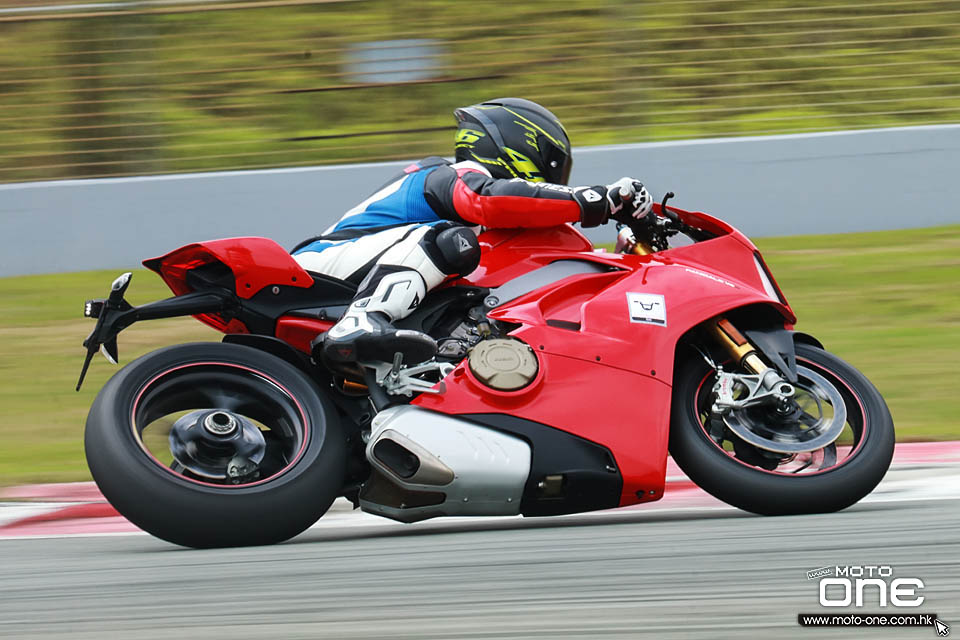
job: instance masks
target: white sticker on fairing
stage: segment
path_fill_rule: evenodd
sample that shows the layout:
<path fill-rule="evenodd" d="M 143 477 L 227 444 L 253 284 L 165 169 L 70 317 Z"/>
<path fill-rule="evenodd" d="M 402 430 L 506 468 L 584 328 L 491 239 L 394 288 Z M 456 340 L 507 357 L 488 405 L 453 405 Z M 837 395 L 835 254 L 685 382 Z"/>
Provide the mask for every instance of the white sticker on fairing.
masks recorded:
<path fill-rule="evenodd" d="M 627 293 L 628 304 L 631 322 L 640 323 L 652 324 L 660 326 L 666 326 L 666 312 L 664 296 L 660 294 L 640 293 Z"/>
<path fill-rule="evenodd" d="M 725 285 L 731 288 L 736 288 L 735 284 L 727 280 L 699 270 L 690 268 L 685 268 L 685 271 L 711 280 Z"/>

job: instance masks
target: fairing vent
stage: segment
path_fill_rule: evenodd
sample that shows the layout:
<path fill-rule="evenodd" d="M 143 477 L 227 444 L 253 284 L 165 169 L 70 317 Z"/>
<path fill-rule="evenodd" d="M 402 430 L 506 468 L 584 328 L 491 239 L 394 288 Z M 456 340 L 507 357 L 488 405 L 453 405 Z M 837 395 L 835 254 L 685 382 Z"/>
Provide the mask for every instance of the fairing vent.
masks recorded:
<path fill-rule="evenodd" d="M 765 292 L 770 297 L 779 300 L 782 304 L 787 305 L 786 300 L 773 277 L 759 252 L 754 252 L 754 258 L 756 267 Z"/>

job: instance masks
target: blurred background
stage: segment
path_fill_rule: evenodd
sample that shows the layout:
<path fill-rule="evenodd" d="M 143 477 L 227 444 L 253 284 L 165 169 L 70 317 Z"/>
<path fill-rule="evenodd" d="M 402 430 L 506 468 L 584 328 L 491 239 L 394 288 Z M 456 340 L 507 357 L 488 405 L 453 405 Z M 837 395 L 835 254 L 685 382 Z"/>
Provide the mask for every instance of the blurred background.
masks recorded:
<path fill-rule="evenodd" d="M 0 182 L 380 161 L 449 153 L 453 127 L 452 108 L 496 96 L 521 95 L 549 106 L 567 126 L 575 145 L 837 130 L 956 122 L 960 116 L 960 5 L 954 0 L 873 1 L 851 0 L 567 0 L 561 2 L 354 0 L 159 0 L 71 3 L 46 0 L 1 0 L 0 13 Z"/>
<path fill-rule="evenodd" d="M 545 104 L 565 122 L 575 146 L 695 141 L 702 139 L 960 124 L 960 4 L 956 0 L 876 1 L 832 0 L 569 0 L 558 2 L 355 0 L 161 0 L 55 3 L 48 0 L 0 0 L 0 184 L 0 211 L 20 248 L 42 250 L 48 233 L 27 229 L 25 220 L 42 218 L 50 235 L 107 223 L 96 215 L 97 204 L 47 181 L 167 175 L 189 172 L 309 167 L 413 159 L 452 152 L 453 107 L 514 94 Z M 806 331 L 866 372 L 889 401 L 901 440 L 960 439 L 957 403 L 960 313 L 960 226 L 816 236 L 801 217 L 786 237 L 757 240 Z M 104 295 L 115 270 L 0 278 L 0 484 L 88 479 L 82 451 L 82 425 L 92 397 L 114 369 L 98 358 L 81 394 L 72 392 L 83 356 L 80 343 L 93 324 L 79 317 L 83 299 Z M 905 177 L 892 184 L 863 177 L 851 199 L 908 191 L 931 167 L 912 163 L 915 152 L 954 148 L 937 141 L 948 128 L 927 131 L 924 143 L 893 150 L 880 141 L 869 157 Z M 120 337 L 121 363 L 164 344 L 195 339 L 217 340 L 218 336 L 188 318 L 134 326 Z M 168 295 L 158 278 L 137 271 L 128 296 L 135 305 Z M 960 224 L 954 201 L 929 192 L 921 207 Z M 841 183 L 866 159 L 837 155 L 828 170 Z M 899 203 L 883 228 L 917 226 Z M 777 170 L 801 186 L 806 176 L 786 161 Z M 955 176 L 957 156 L 946 153 L 936 169 Z M 769 182 L 752 187 L 762 198 L 776 199 L 779 189 Z M 123 224 L 139 225 L 139 206 L 131 206 Z M 724 215 L 702 196 L 695 207 Z M 54 206 L 47 202 L 51 193 L 70 193 Z M 95 212 L 71 218 L 73 207 Z M 221 235 L 240 234 L 224 222 Z M 278 212 L 287 193 L 275 193 Z"/>

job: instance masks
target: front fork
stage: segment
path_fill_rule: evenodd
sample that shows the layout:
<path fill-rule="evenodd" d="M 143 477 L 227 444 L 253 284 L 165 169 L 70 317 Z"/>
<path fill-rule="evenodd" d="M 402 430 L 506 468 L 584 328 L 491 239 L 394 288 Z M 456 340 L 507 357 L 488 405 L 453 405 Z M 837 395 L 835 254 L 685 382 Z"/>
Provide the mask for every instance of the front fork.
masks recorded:
<path fill-rule="evenodd" d="M 725 317 L 717 315 L 706 323 L 707 331 L 734 363 L 752 373 L 746 374 L 727 373 L 704 353 L 705 360 L 717 371 L 717 382 L 714 388 L 717 400 L 714 406 L 714 412 L 725 414 L 732 410 L 754 405 L 774 402 L 785 409 L 796 392 L 790 381 L 796 381 L 795 362 L 793 355 L 793 338 L 784 331 L 780 331 L 779 341 L 768 332 L 760 332 L 755 336 L 764 345 L 760 350 Z M 615 252 L 642 256 L 655 253 L 657 249 L 649 242 L 636 236 L 630 227 L 624 226 L 619 230 Z M 757 351 L 764 351 L 769 359 L 776 363 L 778 367 L 770 367 Z M 777 351 L 790 351 L 787 358 Z M 666 197 L 660 208 L 666 210 Z M 736 397 L 745 388 L 747 392 Z"/>
<path fill-rule="evenodd" d="M 717 316 L 706 323 L 708 332 L 733 362 L 752 373 L 748 374 L 727 373 L 704 353 L 708 362 L 717 372 L 717 381 L 714 387 L 716 401 L 713 408 L 714 413 L 725 414 L 732 410 L 760 404 L 776 403 L 785 410 L 795 393 L 795 387 L 780 374 L 786 372 L 788 380 L 795 380 L 796 376 L 785 370 L 781 372 L 767 364 L 761 357 L 756 346 L 749 340 L 725 317 Z M 649 255 L 657 251 L 649 242 L 638 238 L 629 227 L 624 226 L 619 232 L 615 252 L 637 255 Z M 780 363 L 787 368 L 791 366 L 782 358 L 778 358 Z M 787 338 L 792 352 L 792 338 Z M 772 348 L 774 344 L 768 343 L 768 348 Z"/>
<path fill-rule="evenodd" d="M 759 356 L 755 348 L 729 320 L 721 316 L 709 321 L 708 328 L 713 336 L 733 361 L 756 374 L 761 375 L 770 369 Z"/>
<path fill-rule="evenodd" d="M 767 365 L 761 357 L 756 347 L 726 318 L 719 316 L 707 322 L 707 330 L 732 361 L 750 372 L 749 374 L 741 374 L 723 371 L 723 367 L 710 362 L 717 372 L 717 379 L 713 389 L 715 396 L 713 412 L 723 415 L 733 410 L 764 404 L 773 404 L 785 408 L 794 396 L 796 391 L 795 387 L 782 377 L 777 370 Z"/>

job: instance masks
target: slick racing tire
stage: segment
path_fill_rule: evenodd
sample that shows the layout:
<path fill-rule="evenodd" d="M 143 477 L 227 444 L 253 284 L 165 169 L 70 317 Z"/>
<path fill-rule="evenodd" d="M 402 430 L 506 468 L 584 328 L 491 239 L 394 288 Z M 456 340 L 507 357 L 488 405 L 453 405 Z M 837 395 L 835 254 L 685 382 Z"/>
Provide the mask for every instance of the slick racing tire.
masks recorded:
<path fill-rule="evenodd" d="M 132 523 L 159 538 L 180 545 L 199 548 L 262 545 L 280 542 L 301 533 L 323 515 L 342 489 L 345 473 L 345 443 L 334 407 L 311 380 L 295 367 L 272 355 L 246 346 L 218 343 L 190 343 L 162 349 L 139 358 L 115 374 L 100 391 L 89 412 L 85 432 L 85 452 L 92 475 L 107 500 Z"/>
<path fill-rule="evenodd" d="M 857 370 L 832 354 L 811 345 L 796 344 L 799 379 L 797 386 L 797 432 L 802 434 L 807 425 L 818 425 L 816 413 L 845 423 L 842 436 L 834 443 L 816 450 L 792 454 L 774 453 L 746 442 L 729 429 L 729 424 L 711 415 L 715 373 L 698 353 L 692 351 L 682 356 L 676 372 L 671 421 L 670 452 L 681 469 L 700 487 L 720 500 L 744 510 L 762 515 L 779 515 L 834 512 L 854 504 L 873 490 L 883 477 L 891 461 L 895 442 L 893 422 L 885 402 L 874 386 Z M 768 409 L 752 409 L 743 420 L 762 434 L 771 423 L 788 421 L 772 407 Z M 773 428 L 785 433 L 784 424 L 773 424 Z M 763 411 L 768 411 L 766 425 Z"/>

